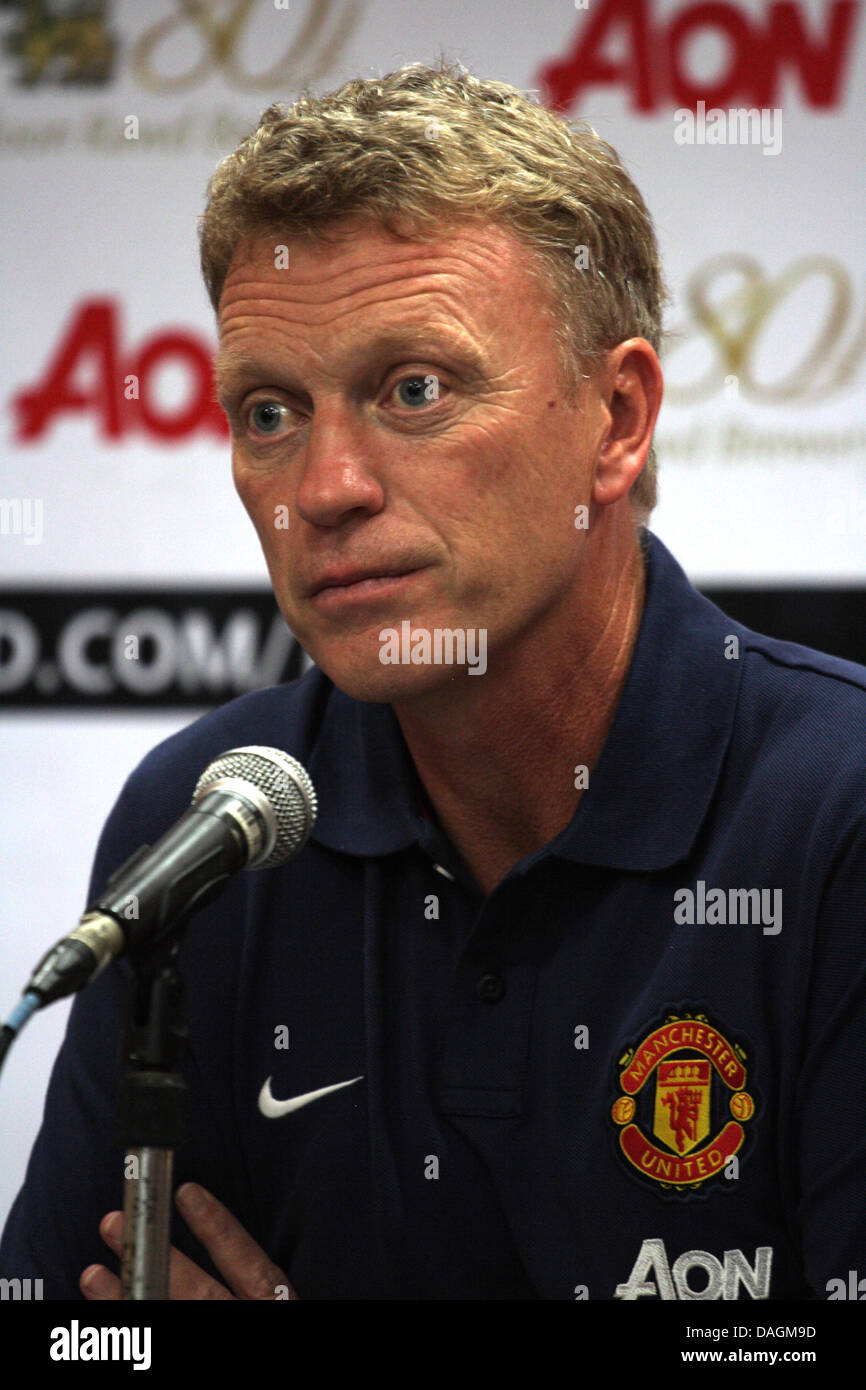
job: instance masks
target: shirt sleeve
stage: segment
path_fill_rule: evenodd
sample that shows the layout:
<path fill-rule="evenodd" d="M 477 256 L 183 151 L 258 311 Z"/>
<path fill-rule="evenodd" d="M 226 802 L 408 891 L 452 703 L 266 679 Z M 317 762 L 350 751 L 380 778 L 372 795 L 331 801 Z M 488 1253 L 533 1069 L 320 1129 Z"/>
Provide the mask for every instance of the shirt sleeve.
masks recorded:
<path fill-rule="evenodd" d="M 866 822 L 861 816 L 838 849 L 837 866 L 830 877 L 818 915 L 807 1014 L 806 1045 L 799 1073 L 796 1130 L 799 1137 L 799 1194 L 798 1215 L 806 1276 L 817 1298 L 849 1297 L 849 1271 L 855 1271 L 855 1280 L 866 1277 L 866 1044 Z"/>

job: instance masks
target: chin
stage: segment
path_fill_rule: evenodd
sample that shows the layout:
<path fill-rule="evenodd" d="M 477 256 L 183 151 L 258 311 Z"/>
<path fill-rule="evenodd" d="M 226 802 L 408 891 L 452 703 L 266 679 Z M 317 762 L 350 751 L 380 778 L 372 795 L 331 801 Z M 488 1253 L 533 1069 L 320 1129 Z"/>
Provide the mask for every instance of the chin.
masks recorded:
<path fill-rule="evenodd" d="M 361 702 L 396 703 L 410 701 L 437 693 L 457 692 L 460 688 L 473 690 L 487 670 L 487 628 L 464 628 L 456 621 L 447 621 L 452 615 L 418 609 L 408 621 L 404 615 L 393 616 L 393 609 L 383 604 L 382 615 L 371 621 L 366 613 L 353 624 L 305 624 L 303 631 L 293 628 L 296 637 L 320 670 L 343 692 Z M 419 634 L 427 634 L 422 643 Z"/>
<path fill-rule="evenodd" d="M 442 689 L 453 688 L 467 677 L 467 671 L 453 666 L 437 665 L 381 664 L 377 658 L 361 657 L 354 661 L 342 654 L 329 661 L 327 652 L 321 658 L 310 653 L 317 665 L 339 690 L 359 702 L 404 703 Z"/>

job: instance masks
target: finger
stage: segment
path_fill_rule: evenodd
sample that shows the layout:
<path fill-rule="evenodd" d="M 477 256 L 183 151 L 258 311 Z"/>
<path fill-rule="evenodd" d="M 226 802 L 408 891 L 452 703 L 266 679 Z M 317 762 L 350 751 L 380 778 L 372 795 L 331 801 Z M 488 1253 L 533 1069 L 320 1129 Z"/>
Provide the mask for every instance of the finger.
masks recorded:
<path fill-rule="evenodd" d="M 176 1196 L 178 1207 L 193 1232 L 205 1247 L 214 1263 L 238 1298 L 249 1300 L 297 1299 L 298 1295 L 284 1274 L 226 1207 L 208 1191 L 194 1183 L 186 1183 L 178 1189 Z"/>
<path fill-rule="evenodd" d="M 79 1281 L 79 1287 L 85 1298 L 90 1301 L 119 1301 L 121 1296 L 121 1281 L 104 1266 L 98 1265 L 91 1265 L 84 1270 Z"/>
<path fill-rule="evenodd" d="M 235 1301 L 231 1292 L 210 1276 L 183 1253 L 172 1246 L 170 1250 L 169 1269 L 169 1299 L 177 1301 Z M 100 1224 L 102 1238 L 118 1257 L 122 1259 L 123 1213 L 116 1211 L 106 1215 Z M 120 1298 L 120 1280 L 114 1279 L 118 1292 L 100 1296 Z"/>

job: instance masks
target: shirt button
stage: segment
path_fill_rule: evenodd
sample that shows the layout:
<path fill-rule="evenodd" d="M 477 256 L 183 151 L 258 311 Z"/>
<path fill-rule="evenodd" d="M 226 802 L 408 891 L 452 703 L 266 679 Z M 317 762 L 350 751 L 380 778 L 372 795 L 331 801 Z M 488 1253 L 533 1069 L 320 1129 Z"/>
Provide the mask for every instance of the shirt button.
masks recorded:
<path fill-rule="evenodd" d="M 479 1000 L 490 1003 L 495 1003 L 502 999 L 505 992 L 505 982 L 501 976 L 493 973 L 486 973 L 480 977 L 476 983 L 475 990 L 476 995 Z"/>

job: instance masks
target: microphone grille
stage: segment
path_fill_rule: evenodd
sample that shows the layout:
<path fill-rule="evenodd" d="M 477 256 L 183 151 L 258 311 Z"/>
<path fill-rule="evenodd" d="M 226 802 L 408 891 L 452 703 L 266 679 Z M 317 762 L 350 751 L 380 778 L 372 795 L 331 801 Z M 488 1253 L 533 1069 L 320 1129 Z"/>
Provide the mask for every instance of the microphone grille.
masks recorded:
<path fill-rule="evenodd" d="M 227 778 L 248 782 L 266 798 L 273 811 L 276 823 L 276 840 L 267 858 L 250 867 L 260 868 L 276 866 L 296 854 L 307 841 L 317 816 L 317 799 L 311 778 L 301 763 L 282 750 L 263 746 L 247 746 L 229 750 L 210 763 L 198 780 L 193 797 L 193 802 L 214 782 Z"/>

